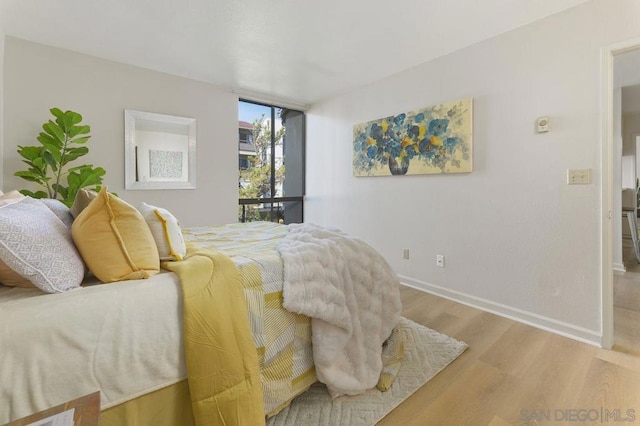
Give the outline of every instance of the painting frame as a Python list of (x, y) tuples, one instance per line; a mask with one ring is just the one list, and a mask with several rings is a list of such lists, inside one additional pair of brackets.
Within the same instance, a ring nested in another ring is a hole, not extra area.
[(353, 125), (353, 173), (355, 177), (463, 173), (471, 173), (473, 169), (473, 98), (466, 98), (440, 104)]
[[(191, 189), (196, 189), (196, 119), (192, 118), (132, 110), (124, 110), (125, 134), (125, 189), (132, 190)], [(152, 176), (150, 170), (154, 157), (153, 152), (161, 152), (169, 160), (174, 157), (180, 157), (180, 174), (176, 177), (169, 171), (164, 170), (165, 176)]]

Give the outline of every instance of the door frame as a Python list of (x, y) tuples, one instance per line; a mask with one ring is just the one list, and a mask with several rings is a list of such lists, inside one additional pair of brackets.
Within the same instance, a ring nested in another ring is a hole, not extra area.
[(613, 285), (612, 228), (612, 214), (623, 214), (620, 212), (613, 212), (613, 163), (614, 159), (613, 150), (614, 146), (613, 125), (614, 56), (640, 48), (640, 38), (632, 39), (606, 46), (601, 49), (601, 175), (601, 236), (602, 240), (601, 255), (601, 299), (602, 303), (601, 314), (601, 347), (608, 349), (612, 348), (614, 344), (614, 308)]

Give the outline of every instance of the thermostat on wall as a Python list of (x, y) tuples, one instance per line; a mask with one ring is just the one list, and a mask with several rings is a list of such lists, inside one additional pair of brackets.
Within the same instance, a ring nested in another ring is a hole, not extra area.
[(548, 132), (549, 130), (549, 118), (547, 117), (538, 117), (536, 121), (536, 129), (537, 133), (541, 133)]

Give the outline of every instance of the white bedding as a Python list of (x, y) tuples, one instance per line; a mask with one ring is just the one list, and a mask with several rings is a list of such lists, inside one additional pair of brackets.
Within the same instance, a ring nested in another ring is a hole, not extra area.
[[(147, 280), (134, 280), (102, 285), (91, 285), (65, 293), (45, 294), (35, 289), (0, 287), (0, 425), (101, 389), (101, 407), (105, 409), (186, 379), (182, 329), (182, 300), (180, 284), (175, 274), (165, 271)], [(310, 247), (297, 253), (295, 245), (313, 234), (309, 228), (300, 227), (294, 232), (289, 251), (280, 246), (284, 260), (298, 257), (293, 270), (323, 274), (333, 271), (337, 280), (328, 281), (337, 287), (341, 278), (345, 278), (354, 292), (343, 294), (339, 309), (344, 314), (335, 322), (328, 316), (324, 322), (348, 337), (342, 339), (314, 329), (314, 349), (325, 350), (315, 354), (324, 365), (325, 380), (332, 376), (338, 380), (332, 389), (338, 393), (356, 393), (361, 389), (374, 387), (382, 367), (379, 355), (382, 343), (398, 320), (401, 309), (396, 277), (383, 259), (363, 243), (351, 239), (350, 246), (337, 249), (333, 231), (327, 229), (329, 240), (322, 242), (315, 240), (316, 245), (325, 249), (324, 266), (311, 263), (313, 255), (323, 254)], [(252, 239), (253, 261), (265, 270), (262, 286), (276, 293), (282, 289), (282, 267), (275, 271), (259, 252), (274, 253), (274, 244), (283, 236), (264, 225), (247, 225)], [(243, 254), (248, 243), (239, 236), (225, 240), (224, 233), (239, 234), (238, 229), (231, 225), (215, 235), (215, 241), (239, 266), (249, 261)], [(296, 350), (292, 367), (296, 376), (305, 377), (309, 369), (305, 358), (298, 359), (308, 346), (295, 341)], [(347, 339), (359, 347), (336, 353), (331, 344), (342, 345)], [(192, 230), (194, 234), (212, 232), (203, 228)], [(318, 297), (316, 309), (328, 305)], [(266, 358), (277, 360), (279, 355), (267, 352)], [(358, 265), (357, 271), (349, 271), (348, 265)], [(307, 339), (294, 328), (296, 338)], [(293, 297), (304, 303), (310, 299)], [(302, 267), (301, 262), (311, 262), (307, 267)], [(307, 321), (300, 326), (308, 331)], [(327, 281), (320, 281), (319, 291)], [(357, 285), (356, 278), (365, 278)], [(359, 310), (360, 317), (353, 316)]]
[(367, 244), (336, 229), (309, 224), (289, 225), (290, 231), (277, 247), (284, 261), (284, 307), (291, 311), (311, 317), (313, 356), (318, 379), (325, 383), (333, 398), (343, 394), (356, 395), (374, 387), (378, 381), (382, 368), (382, 346), (399, 320), (402, 308), (399, 291), (399, 279), (383, 257)]
[(175, 273), (163, 272), (147, 280), (134, 280), (104, 285), (96, 285), (57, 294), (45, 294), (35, 289), (12, 288), (0, 286), (0, 379), (0, 425), (80, 396), (102, 389), (101, 404), (103, 409), (126, 401), (149, 392), (179, 382), (187, 377), (182, 343), (182, 305), (180, 284)]

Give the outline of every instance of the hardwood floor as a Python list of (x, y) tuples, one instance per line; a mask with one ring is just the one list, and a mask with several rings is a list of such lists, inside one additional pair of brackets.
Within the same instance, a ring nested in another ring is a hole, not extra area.
[(492, 425), (535, 425), (640, 423), (640, 265), (636, 271), (615, 274), (615, 347), (611, 350), (604, 350), (406, 287), (401, 290), (405, 317), (445, 334), (466, 342), (470, 347), (462, 355), (384, 418), (378, 425)]

